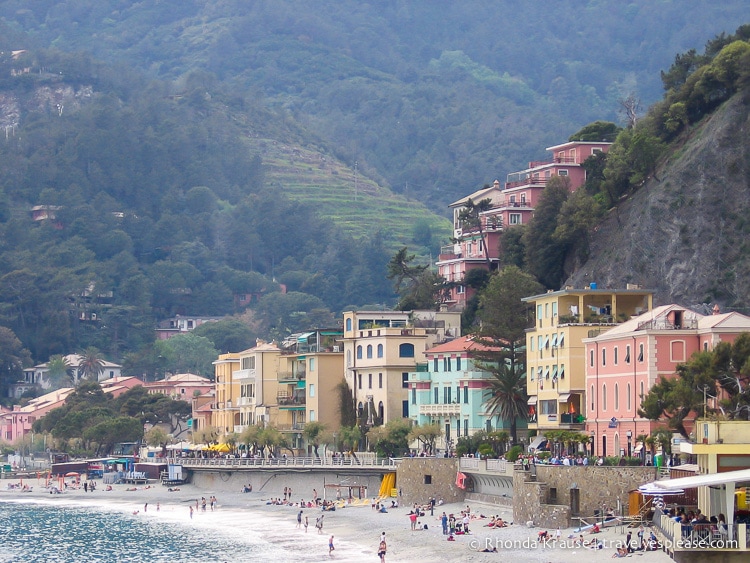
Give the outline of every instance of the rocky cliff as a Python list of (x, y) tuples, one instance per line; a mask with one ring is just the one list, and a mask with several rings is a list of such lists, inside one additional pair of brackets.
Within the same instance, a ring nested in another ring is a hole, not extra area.
[(628, 282), (656, 290), (659, 304), (674, 302), (700, 310), (708, 308), (703, 304), (713, 303), (750, 314), (750, 127), (750, 100), (737, 94), (692, 130), (661, 164), (655, 175), (638, 191), (618, 206), (596, 230), (587, 262), (577, 269), (566, 283), (580, 288), (595, 281), (600, 287), (621, 288)]

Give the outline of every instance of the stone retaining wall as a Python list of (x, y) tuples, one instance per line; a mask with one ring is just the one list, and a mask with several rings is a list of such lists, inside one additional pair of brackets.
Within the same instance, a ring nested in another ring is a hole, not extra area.
[(406, 458), (398, 465), (396, 482), (402, 496), (400, 502), (408, 504), (418, 503), (422, 504), (427, 503), (430, 498), (443, 499), (446, 503), (455, 502), (464, 502), (465, 491), (455, 485), (458, 468), (458, 460), (453, 458), (417, 458)]
[[(533, 521), (534, 525), (544, 527), (569, 527), (575, 524), (574, 517), (593, 519), (595, 514), (611, 509), (616, 511), (619, 502), (623, 512), (627, 514), (629, 492), (656, 479), (655, 467), (633, 467), (555, 466), (537, 465), (530, 471), (516, 470), (514, 474), (514, 492), (513, 501), (514, 521), (519, 522)], [(577, 489), (579, 501), (579, 510), (574, 514), (571, 505), (572, 489)], [(532, 480), (535, 469), (536, 479)]]

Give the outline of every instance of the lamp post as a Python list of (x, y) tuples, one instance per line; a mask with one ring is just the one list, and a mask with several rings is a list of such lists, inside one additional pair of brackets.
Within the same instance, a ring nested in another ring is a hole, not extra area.
[(626, 434), (627, 438), (627, 453), (628, 457), (632, 457), (632, 431), (628, 430)]
[(593, 429), (591, 432), (590, 442), (591, 444), (591, 456), (593, 457), (595, 454), (595, 433)]

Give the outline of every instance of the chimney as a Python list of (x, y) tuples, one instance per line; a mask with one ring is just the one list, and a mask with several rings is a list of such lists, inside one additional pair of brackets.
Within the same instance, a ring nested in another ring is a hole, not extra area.
[(715, 304), (712, 310), (713, 315), (719, 315), (720, 313), (720, 309), (718, 305), (719, 304)]

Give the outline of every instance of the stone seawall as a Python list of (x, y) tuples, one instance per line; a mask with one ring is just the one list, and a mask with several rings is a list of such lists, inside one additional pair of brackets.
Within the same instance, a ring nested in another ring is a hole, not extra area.
[(456, 479), (458, 468), (458, 459), (452, 458), (414, 457), (416, 458), (405, 458), (399, 463), (397, 471), (397, 486), (400, 490), (402, 495), (401, 502), (408, 504), (416, 503), (425, 504), (432, 496), (437, 500), (442, 499), (447, 503), (464, 501), (465, 491), (456, 485)]
[(254, 491), (263, 493), (270, 497), (283, 497), (284, 487), (292, 488), (294, 501), (313, 499), (313, 489), (316, 489), (319, 497), (328, 499), (336, 499), (337, 493), (336, 488), (330, 485), (342, 485), (341, 492), (342, 497), (348, 496), (349, 492), (348, 486), (353, 486), (352, 495), (358, 499), (360, 485), (366, 487), (365, 495), (371, 498), (378, 495), (383, 474), (353, 474), (343, 471), (339, 473), (328, 470), (262, 470), (244, 469), (229, 471), (207, 470), (189, 470), (191, 483), (201, 489), (226, 493), (240, 493), (245, 485), (252, 485)]
[(643, 484), (656, 480), (656, 471), (654, 467), (628, 467), (558, 466), (536, 465), (531, 471), (515, 470), (513, 478), (514, 482), (513, 509), (515, 522), (525, 522), (532, 521), (536, 526), (547, 527), (569, 527), (577, 523), (573, 518), (593, 519), (595, 515), (608, 509), (617, 510), (618, 502), (626, 515), (630, 492)]

